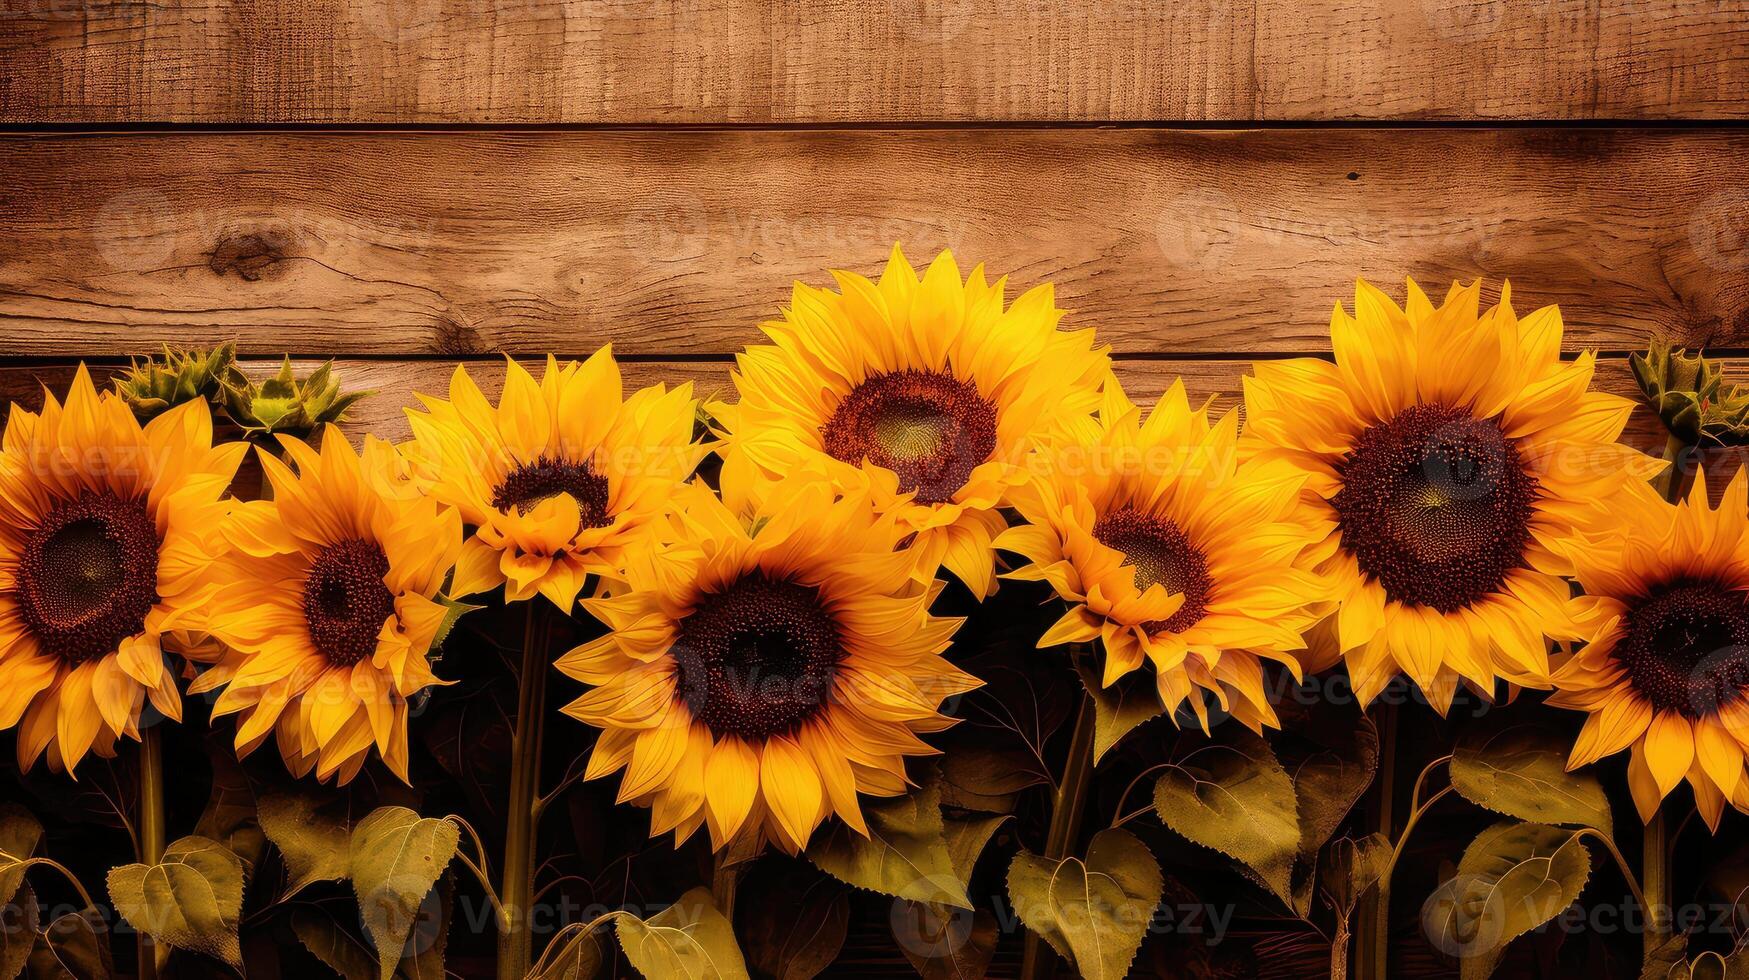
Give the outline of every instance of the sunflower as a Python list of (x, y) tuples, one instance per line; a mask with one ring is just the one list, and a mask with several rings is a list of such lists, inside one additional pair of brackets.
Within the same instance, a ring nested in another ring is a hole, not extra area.
[(1335, 583), (1334, 652), (1345, 656), (1358, 697), (1370, 702), (1401, 669), (1445, 712), (1461, 679), (1489, 697), (1498, 679), (1546, 688), (1549, 670), (1545, 635), (1569, 639), (1561, 618), (1570, 566), (1552, 546), (1587, 526), (1601, 498), (1656, 471), (1663, 464), (1617, 442), (1634, 403), (1591, 389), (1594, 355), (1561, 361), (1562, 320), (1553, 306), (1518, 320), (1504, 286), (1499, 305), (1479, 314), (1480, 285), (1454, 286), (1438, 309), (1411, 280), (1406, 310), (1365, 282), (1358, 283), (1353, 317), (1337, 305), (1331, 327), (1334, 360), (1300, 359), (1258, 363), (1244, 384), (1248, 415), (1245, 451), (1254, 458), (1285, 462), (1307, 474), (1307, 501), (1329, 521), (1327, 572)]
[(550, 355), (539, 383), (519, 363), (507, 359), (502, 396), (493, 408), (461, 365), (452, 376), (448, 400), (420, 395), (426, 411), (407, 410), (416, 440), (408, 447), (418, 478), (436, 500), (458, 509), (464, 522), (475, 529), (464, 544), (451, 591), (461, 597), (503, 586), (508, 601), (524, 601), (539, 593), (568, 613), (590, 575), (614, 579), (627, 547), (661, 514), (673, 489), (690, 475), (707, 448), (694, 442), (695, 407), (690, 382), (670, 390), (660, 384), (623, 399), (620, 369), (606, 346), (585, 361), (559, 363)]
[(847, 272), (835, 272), (840, 293), (796, 283), (785, 319), (761, 325), (772, 344), (751, 347), (737, 357), (738, 404), (713, 409), (725, 429), (724, 468), (737, 479), (781, 479), (799, 466), (819, 459), (841, 490), (868, 482), (877, 508), (894, 514), (913, 542), (914, 578), (926, 584), (943, 565), (981, 598), (995, 589), (993, 538), (1006, 527), (998, 508), (1024, 475), (1023, 459), (1038, 438), (1098, 407), (1100, 384), (1110, 368), (1106, 348), (1094, 348), (1092, 331), (1062, 332), (1051, 285), (1038, 286), (1005, 306), (1005, 278), (988, 285), (981, 265), (964, 281), (950, 251), (940, 254), (920, 279), (896, 246), (878, 283)]
[(238, 504), (225, 526), (221, 564), (230, 582), (213, 597), (205, 625), (228, 652), (189, 687), (192, 694), (224, 688), (214, 704), (213, 717), (239, 714), (236, 744), (240, 756), (249, 754), (273, 733), (288, 768), (296, 774), (351, 781), (375, 747), (393, 772), (406, 781), (408, 699), (440, 681), (431, 670), (427, 655), (447, 610), (438, 593), (463, 544), (459, 514), (398, 485), (396, 448), (367, 436), (362, 459), (336, 426), (322, 433), (320, 450), (285, 435), (279, 440), (296, 471), (265, 450), (260, 455), (273, 499)]
[(1253, 729), (1278, 723), (1263, 686), (1262, 659), (1281, 661), (1297, 675), (1304, 633), (1317, 619), (1328, 590), (1308, 566), (1328, 529), (1306, 521), (1298, 499), (1307, 476), (1285, 464), (1237, 466), (1238, 414), (1230, 411), (1211, 425), (1206, 407), (1192, 411), (1180, 381), (1175, 381), (1145, 419), (1112, 378), (1098, 417), (1085, 431), (1049, 445), (1033, 457), (1030, 480), (1011, 495), (1024, 522), (998, 536), (996, 546), (1022, 555), (1031, 562), (1008, 574), (1010, 578), (1047, 581), (1070, 609), (1039, 641), (1040, 647), (1099, 639), (1104, 651), (1102, 683), (1108, 687), (1149, 660), (1163, 706), (1173, 712), (1187, 700), (1206, 730), (1209, 714), (1202, 691)]
[(836, 496), (821, 476), (773, 486), (764, 502), (736, 510), (697, 484), (688, 486), (674, 516), (676, 547), (636, 549), (629, 557), (627, 592), (583, 603), (611, 632), (568, 653), (557, 662), (559, 671), (595, 687), (564, 709), (567, 715), (603, 729), (586, 769), (588, 779), (624, 769), (618, 799), (652, 806), (652, 837), (675, 829), (678, 842), (706, 823), (717, 849), (741, 834), (759, 835), (794, 854), (832, 813), (866, 836), (858, 795), (895, 796), (906, 791), (905, 756), (935, 754), (917, 735), (946, 729), (953, 721), (936, 711), (942, 700), (980, 685), (941, 657), (961, 621), (928, 614), (935, 590), (910, 579), (911, 556), (895, 548), (902, 534), (891, 515), (877, 518), (866, 495)]
[(1629, 781), (1641, 818), (1649, 821), (1663, 799), (1686, 777), (1706, 822), (1716, 830), (1725, 802), (1749, 812), (1749, 779), (1743, 774), (1749, 745), (1749, 479), (1740, 468), (1727, 486), (1718, 509), (1710, 508), (1703, 473), (1685, 503), (1668, 504), (1643, 483), (1612, 501), (1615, 531), (1567, 547), (1584, 594), (1572, 602), (1587, 645), (1557, 664), (1549, 705), (1589, 712), (1567, 763), (1571, 770), (1631, 747)]
[(71, 771), (88, 752), (111, 758), (118, 736), (139, 737), (140, 714), (147, 699), (162, 715), (180, 721), (181, 701), (164, 649), (199, 657), (203, 651), (187, 628), (218, 585), (209, 568), (216, 529), (226, 511), (225, 494), (246, 449), (242, 443), (213, 446), (211, 415), (204, 401), (184, 404), (141, 425), (125, 402), (112, 392), (97, 393), (86, 367), (80, 365), (64, 404), (47, 391), (40, 415), (13, 406), (0, 447), (0, 673), (0, 729), (18, 726), (17, 761), (27, 770), (46, 750), (51, 769)]

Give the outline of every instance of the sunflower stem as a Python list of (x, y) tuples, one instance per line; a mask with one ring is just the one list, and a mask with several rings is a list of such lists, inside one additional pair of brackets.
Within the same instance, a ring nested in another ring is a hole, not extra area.
[(1650, 964), (1655, 953), (1670, 936), (1666, 914), (1670, 907), (1670, 883), (1667, 870), (1668, 854), (1666, 821), (1664, 810), (1661, 805), (1643, 831), (1641, 879), (1642, 905), (1645, 922), (1642, 934), (1642, 948), (1646, 963)]
[(718, 910), (730, 923), (734, 921), (735, 902), (742, 863), (726, 848), (714, 854), (713, 863), (712, 888), (713, 900)]
[[(1091, 696), (1083, 692), (1062, 778), (1057, 787), (1043, 856), (1054, 863), (1066, 858), (1079, 834), (1094, 766), (1093, 749), (1096, 714)], [(1055, 965), (1043, 948), (1043, 944), (1036, 932), (1028, 931), (1024, 941), (1021, 980), (1047, 980), (1054, 972)]]
[(1337, 915), (1334, 937), (1332, 941), (1330, 963), (1330, 980), (1347, 980), (1348, 975), (1349, 948), (1351, 940), (1351, 929), (1349, 915), (1344, 912)]
[[(159, 725), (147, 723), (140, 731), (139, 768), (139, 812), (137, 816), (139, 839), (138, 861), (153, 867), (162, 861), (166, 843), (166, 826), (161, 737)], [(168, 959), (168, 949), (159, 946), (143, 931), (137, 931), (138, 974), (141, 980), (156, 980)]]
[[(1388, 921), (1390, 900), (1388, 880), (1381, 878), (1362, 905), (1360, 922), (1361, 930), (1358, 945), (1366, 951), (1360, 964), (1362, 980), (1384, 980), (1388, 973)], [(1395, 780), (1398, 716), (1397, 707), (1393, 702), (1380, 703), (1377, 719), (1379, 750), (1375, 829), (1388, 840), (1395, 840), (1394, 825)]]
[(522, 661), (519, 674), (519, 695), (513, 745), (501, 892), (506, 928), (500, 931), (498, 947), (498, 980), (523, 980), (532, 964), (532, 913), (534, 877), (534, 847), (537, 834), (537, 810), (548, 659), (548, 627), (540, 596), (527, 599)]
[(1668, 436), (1662, 458), (1669, 464), (1663, 472), (1653, 479), (1653, 486), (1670, 502), (1676, 502), (1681, 495), (1685, 481), (1681, 472), (1686, 457), (1691, 447), (1684, 439), (1671, 432)]

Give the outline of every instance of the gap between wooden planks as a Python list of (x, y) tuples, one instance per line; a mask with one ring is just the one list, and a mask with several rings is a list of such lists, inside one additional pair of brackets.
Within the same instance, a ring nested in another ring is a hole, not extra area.
[(0, 23), (0, 122), (265, 122), (683, 123), (1064, 120), (1592, 119), (1730, 117), (1748, 109), (1749, 4), (1742, 0), (1539, 0), (1266, 0), (1242, 5), (1225, 0), (651, 0), (381, 0), (345, 4), (310, 0), (161, 0), (7, 0)]
[(1638, 349), (1654, 334), (1721, 349), (1749, 346), (1749, 132), (1614, 130), (1328, 130), (1213, 132), (1043, 129), (856, 132), (701, 131), (508, 134), (452, 133), (163, 134), (0, 137), (0, 355), (122, 355), (158, 345), (240, 340), (244, 351), (395, 355), (591, 349), (612, 340), (623, 353), (718, 354), (740, 348), (787, 299), (792, 279), (827, 285), (831, 266), (875, 274), (895, 240), (923, 261), (944, 245), (1025, 287), (1051, 279), (1072, 325), (1095, 327), (1120, 353), (1182, 357), (1324, 348), (1332, 304), (1352, 297), (1357, 274), (1400, 296), (1406, 273), (1438, 295), (1453, 278), (1512, 276), (1520, 310), (1560, 303), (1571, 348)]

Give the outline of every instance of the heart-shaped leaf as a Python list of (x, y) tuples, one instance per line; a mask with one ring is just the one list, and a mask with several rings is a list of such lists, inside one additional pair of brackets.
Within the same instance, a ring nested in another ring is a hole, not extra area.
[(1017, 795), (1028, 788), (1049, 782), (1036, 755), (1024, 748), (997, 748), (969, 745), (956, 748), (942, 759), (940, 766), (941, 801), (953, 806), (986, 812), (1012, 813)]
[(817, 867), (854, 886), (916, 901), (944, 903), (964, 908), (972, 907), (964, 886), (957, 877), (945, 837), (938, 782), (931, 778), (907, 795), (863, 804), (863, 811), (869, 834), (866, 838), (840, 821), (834, 821), (816, 835), (807, 850), (807, 856)]
[(747, 980), (749, 975), (731, 925), (715, 906), (708, 888), (693, 888), (672, 906), (646, 921), (623, 912), (616, 918), (616, 928), (626, 960), (647, 980)]
[(557, 937), (561, 945), (545, 953), (531, 974), (531, 980), (594, 980), (600, 971), (603, 957), (600, 942), (591, 931), (578, 931), (567, 936)]
[(962, 816), (944, 816), (944, 834), (954, 874), (961, 886), (969, 888), (970, 880), (977, 863), (996, 830), (1011, 817), (1005, 814), (970, 813)]
[(738, 894), (748, 964), (761, 975), (783, 980), (810, 980), (825, 971), (838, 956), (847, 934), (850, 911), (849, 887), (803, 862), (788, 862), (776, 874), (742, 881)]
[(109, 893), (116, 909), (134, 928), (171, 947), (194, 951), (218, 959), (241, 972), (242, 956), (238, 935), (243, 897), (245, 871), (243, 861), (225, 845), (203, 837), (185, 837), (170, 844), (157, 865), (134, 864), (112, 869), (108, 876)]
[(299, 942), (315, 957), (345, 980), (374, 980), (378, 971), (375, 951), (366, 940), (342, 927), (328, 912), (315, 905), (301, 905), (292, 912), (291, 927)]
[(1299, 850), (1301, 834), (1294, 784), (1262, 737), (1241, 729), (1222, 742), (1205, 743), (1170, 765), (1155, 784), (1154, 807), (1164, 824), (1193, 842), (1224, 853), (1251, 868), (1281, 899), (1292, 904), (1292, 868)]
[(33, 855), (43, 834), (43, 827), (36, 817), (23, 807), (14, 803), (0, 804), (0, 905), (10, 902), (24, 881), (26, 861)]
[(348, 801), (318, 787), (297, 783), (264, 792), (258, 798), (258, 822), (265, 835), (280, 851), (290, 875), (290, 892), (296, 892), (317, 881), (342, 880), (348, 876), (351, 826)]
[(1371, 784), (1377, 771), (1379, 746), (1377, 730), (1371, 719), (1357, 711), (1331, 706), (1324, 710), (1283, 711), (1284, 732), (1277, 744), (1283, 769), (1289, 773), (1295, 790), (1300, 830), (1300, 857), (1314, 858)]
[(351, 835), (349, 870), (367, 932), (376, 947), (380, 980), (389, 980), (401, 962), (415, 925), (432, 918), (434, 910), (426, 908), (427, 898), (457, 852), (460, 832), (456, 824), (447, 820), (421, 817), (406, 807), (392, 806), (377, 809), (361, 820)]
[(15, 889), (14, 894), (0, 905), (0, 980), (15, 980), (26, 965), (36, 944), (39, 925), (39, 908), (33, 889), (26, 883)]
[(1504, 728), (1490, 727), (1466, 734), (1456, 745), (1450, 765), (1451, 784), (1465, 798), (1482, 807), (1529, 822), (1590, 826), (1608, 834), (1612, 832), (1610, 804), (1597, 778), (1589, 772), (1567, 772), (1565, 764), (1568, 746), (1559, 734), (1537, 725), (1519, 723)]
[(1382, 877), (1392, 853), (1392, 844), (1381, 833), (1375, 833), (1358, 839), (1343, 837), (1331, 842), (1325, 850), (1318, 869), (1321, 889), (1332, 908), (1344, 918), (1351, 914), (1358, 902)]
[(29, 980), (108, 980), (114, 972), (107, 943), (107, 929), (94, 913), (67, 913), (54, 920), (44, 931), (38, 934), (28, 962)]
[(1425, 931), (1435, 947), (1459, 959), (1464, 979), (1488, 977), (1510, 941), (1553, 918), (1576, 901), (1590, 873), (1590, 860), (1579, 831), (1540, 824), (1504, 822), (1485, 830), (1467, 847), (1454, 876), (1439, 887), (1422, 906)]
[(1147, 847), (1125, 830), (1109, 829), (1094, 836), (1085, 861), (1071, 857), (1058, 862), (1024, 852), (1016, 855), (1008, 874), (1008, 894), (1018, 917), (1089, 980), (1118, 980), (1126, 975), (1146, 932), (1165, 885), (1157, 862)]
[(254, 790), (241, 763), (237, 759), (228, 737), (212, 733), (216, 736), (206, 740), (207, 754), (212, 766), (212, 782), (208, 802), (195, 827), (195, 834), (221, 843), (238, 855), (249, 869), (256, 868), (267, 843), (259, 822)]
[(1165, 712), (1155, 685), (1142, 676), (1127, 676), (1119, 679), (1110, 687), (1101, 686), (1102, 677), (1089, 662), (1081, 661), (1076, 666), (1083, 685), (1095, 707), (1094, 759), (1096, 763), (1131, 731)]
[(983, 980), (993, 959), (999, 938), (998, 926), (995, 916), (985, 909), (969, 910), (924, 903), (908, 902), (895, 907), (890, 918), (894, 938), (905, 957), (924, 980)]

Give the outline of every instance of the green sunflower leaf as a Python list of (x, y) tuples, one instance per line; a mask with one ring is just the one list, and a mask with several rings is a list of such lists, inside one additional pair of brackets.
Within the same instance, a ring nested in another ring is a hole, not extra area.
[(580, 931), (560, 940), (562, 945), (544, 954), (530, 975), (530, 980), (593, 980), (601, 971), (603, 956), (600, 942), (591, 931)]
[(986, 909), (968, 910), (914, 902), (906, 903), (905, 914), (891, 916), (892, 931), (901, 951), (923, 980), (982, 980), (987, 976), (1000, 937), (996, 917)]
[(0, 906), (10, 901), (23, 885), (26, 870), (24, 864), (34, 853), (43, 833), (43, 827), (36, 817), (23, 807), (14, 803), (0, 804)]
[(1530, 822), (1594, 827), (1606, 834), (1613, 833), (1610, 804), (1597, 778), (1589, 772), (1574, 773), (1566, 771), (1567, 743), (1559, 734), (1537, 725), (1520, 723), (1501, 728), (1493, 726), (1466, 734), (1455, 746), (1450, 767), (1452, 786), (1468, 800), (1489, 810)]
[(622, 912), (616, 918), (616, 929), (625, 958), (643, 977), (654, 980), (747, 980), (749, 975), (732, 926), (715, 906), (709, 890), (701, 887), (692, 889), (673, 905), (646, 921)]
[(1103, 687), (1097, 670), (1088, 661), (1077, 661), (1077, 669), (1084, 688), (1090, 696), (1095, 709), (1094, 759), (1096, 763), (1134, 729), (1163, 714), (1165, 710), (1155, 686), (1144, 677), (1132, 675), (1120, 678), (1110, 687)]
[(115, 973), (106, 939), (108, 930), (94, 913), (66, 913), (50, 923), (46, 929), (37, 935), (28, 962), (28, 976), (33, 980), (108, 980)]
[(406, 807), (389, 806), (375, 810), (358, 823), (351, 836), (349, 871), (366, 929), (376, 948), (380, 980), (390, 980), (401, 963), (416, 926), (431, 920), (435, 910), (426, 908), (427, 900), (458, 850), (460, 831), (453, 821), (422, 817)]
[(773, 873), (743, 880), (737, 896), (747, 963), (761, 975), (783, 980), (810, 980), (827, 970), (839, 954), (847, 935), (850, 914), (849, 887), (801, 861), (788, 861)]
[(1248, 730), (1238, 730), (1222, 741), (1203, 744), (1167, 767), (1155, 785), (1154, 803), (1157, 814), (1168, 827), (1195, 843), (1228, 855), (1254, 871), (1283, 901), (1293, 905), (1292, 873), (1302, 837), (1294, 782), (1263, 739)]
[(22, 883), (4, 902), (0, 902), (0, 980), (15, 980), (24, 969), (36, 945), (39, 927), (39, 909), (35, 893), (28, 883)]
[(258, 799), (258, 820), (263, 833), (280, 851), (291, 877), (289, 892), (296, 892), (315, 882), (346, 879), (349, 872), (349, 842), (352, 829), (348, 796), (329, 794), (299, 782), (263, 792)]
[(291, 917), (291, 928), (300, 943), (315, 957), (345, 980), (374, 980), (378, 970), (375, 952), (365, 940), (344, 928), (326, 911), (314, 904), (295, 908)]
[(1010, 866), (1007, 883), (1010, 899), (1022, 922), (1046, 941), (1088, 980), (1117, 980), (1126, 976), (1163, 893), (1164, 882), (1157, 862), (1146, 846), (1125, 830), (1111, 828), (1094, 836), (1085, 860), (1071, 857), (1058, 862), (1022, 851)]
[(1540, 824), (1505, 821), (1484, 831), (1466, 849), (1454, 876), (1434, 891), (1423, 906), (1422, 919), (1434, 947), (1460, 960), (1460, 973), (1464, 980), (1480, 980), (1491, 973), (1511, 941), (1555, 917), (1577, 900), (1590, 874), (1590, 857), (1582, 842), (1581, 831)]
[(257, 868), (266, 846), (266, 838), (260, 826), (254, 789), (231, 744), (229, 735), (212, 732), (204, 742), (213, 773), (208, 802), (194, 829), (196, 835), (215, 840), (229, 848), (243, 860), (247, 869)]
[(169, 844), (157, 865), (133, 864), (112, 869), (108, 876), (109, 893), (116, 909), (134, 928), (171, 947), (198, 952), (222, 961), (241, 971), (243, 963), (238, 931), (241, 917), (245, 872), (243, 860), (223, 844), (203, 837), (186, 837)]
[(1381, 880), (1392, 853), (1392, 843), (1378, 832), (1357, 839), (1345, 837), (1329, 842), (1318, 868), (1319, 886), (1334, 910), (1344, 918), (1350, 915), (1363, 896)]
[(963, 883), (959, 880), (946, 839), (938, 780), (932, 777), (908, 795), (863, 803), (863, 813), (869, 832), (867, 838), (841, 821), (834, 821), (815, 835), (806, 852), (808, 859), (826, 872), (854, 886), (913, 901), (937, 902), (964, 908), (972, 907)]

